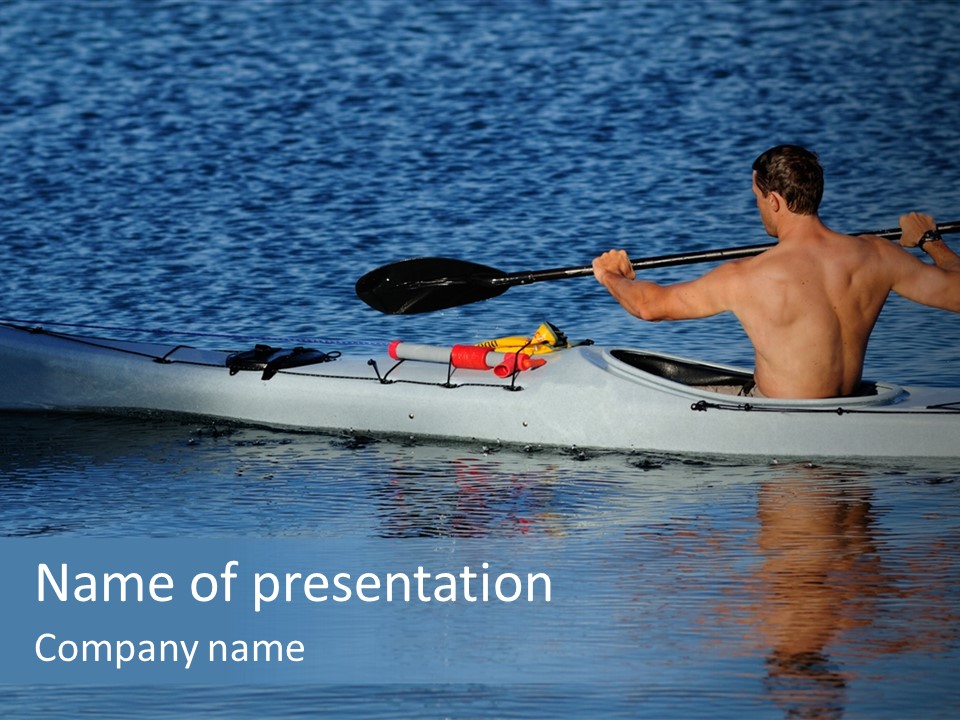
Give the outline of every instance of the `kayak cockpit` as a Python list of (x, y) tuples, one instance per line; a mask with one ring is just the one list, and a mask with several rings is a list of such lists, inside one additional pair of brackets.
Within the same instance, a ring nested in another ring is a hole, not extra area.
[(750, 388), (754, 382), (752, 373), (730, 368), (645, 352), (621, 349), (614, 349), (609, 352), (616, 359), (634, 368), (661, 378), (685, 385), (696, 387), (710, 386), (729, 387), (736, 394), (738, 388)]
[(858, 405), (885, 405), (901, 399), (905, 392), (899, 385), (864, 381), (856, 395), (840, 398), (806, 399), (788, 399), (747, 397), (754, 384), (753, 374), (744, 369), (692, 360), (662, 354), (626, 349), (612, 349), (607, 352), (621, 369), (634, 376), (647, 378), (658, 384), (673, 384), (682, 386), (699, 395), (708, 394), (715, 397), (734, 396), (753, 405), (800, 406), (836, 405), (839, 401), (845, 406)]

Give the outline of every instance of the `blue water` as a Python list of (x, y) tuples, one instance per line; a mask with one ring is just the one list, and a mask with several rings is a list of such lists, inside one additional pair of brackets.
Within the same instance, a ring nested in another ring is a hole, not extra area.
[[(827, 176), (823, 218), (841, 231), (893, 228), (900, 214), (916, 208), (956, 220), (960, 182), (960, 16), (952, 3), (660, 2), (581, 0), (283, 2), (8, 0), (0, 5), (0, 249), (4, 318), (125, 328), (142, 337), (152, 330), (243, 335), (465, 342), (503, 334), (528, 334), (545, 318), (571, 335), (749, 365), (751, 350), (732, 318), (646, 326), (629, 317), (589, 278), (516, 288), (494, 300), (425, 316), (382, 316), (355, 299), (353, 284), (362, 273), (387, 262), (417, 255), (448, 255), (513, 270), (584, 265), (608, 247), (624, 247), (637, 257), (764, 242), (750, 187), (750, 163), (773, 143), (799, 142), (819, 151)], [(0, 533), (34, 541), (195, 539), (199, 552), (214, 538), (335, 543), (355, 566), (417, 556), (423, 545), (454, 554), (480, 548), (505, 564), (530, 556), (548, 565), (561, 592), (555, 603), (518, 612), (431, 612), (416, 607), (375, 634), (347, 625), (324, 648), (344, 669), (327, 677), (193, 684), (2, 684), (0, 706), (7, 717), (680, 717), (957, 717), (960, 705), (952, 673), (960, 658), (960, 494), (956, 463), (804, 466), (631, 455), (537, 452), (271, 432), (191, 421), (4, 416), (0, 422)], [(867, 358), (867, 375), (904, 383), (959, 384), (957, 316), (892, 299), (878, 323)], [(691, 277), (690, 267), (657, 272), (664, 282)]]

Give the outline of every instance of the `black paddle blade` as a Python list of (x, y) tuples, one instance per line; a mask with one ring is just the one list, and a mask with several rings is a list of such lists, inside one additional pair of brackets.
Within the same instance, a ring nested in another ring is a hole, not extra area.
[(492, 284), (504, 274), (494, 268), (461, 260), (438, 257), (425, 257), (405, 260), (382, 266), (362, 276), (356, 283), (356, 292), (359, 298), (372, 308), (387, 314), (413, 314), (430, 312), (489, 299), (505, 293), (509, 286)]

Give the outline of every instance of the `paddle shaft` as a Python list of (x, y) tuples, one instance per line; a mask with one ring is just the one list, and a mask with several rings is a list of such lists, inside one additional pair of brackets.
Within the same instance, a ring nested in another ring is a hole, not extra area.
[[(723, 261), (759, 255), (777, 243), (767, 243), (756, 245), (661, 256), (633, 261), (630, 262), (634, 270), (643, 270), (715, 261)], [(493, 277), (478, 279), (492, 287), (507, 287), (560, 279), (587, 276), (593, 273), (592, 265), (536, 271), (524, 271), (513, 273), (506, 273)], [(898, 239), (902, 233), (901, 228), (854, 233), (858, 235), (873, 235), (893, 240)], [(940, 224), (936, 227), (940, 233), (960, 233), (960, 220), (946, 223)]]
[[(411, 258), (382, 266), (362, 276), (356, 283), (356, 292), (359, 298), (378, 311), (390, 314), (410, 314), (430, 312), (491, 299), (506, 292), (510, 287), (538, 282), (591, 275), (593, 271), (591, 266), (505, 273), (495, 268), (471, 262), (442, 257)], [(775, 243), (669, 255), (631, 261), (634, 270), (642, 270), (755, 256), (772, 247)], [(900, 228), (858, 234), (875, 235), (894, 240), (901, 236)], [(960, 232), (960, 220), (938, 225), (940, 233)]]

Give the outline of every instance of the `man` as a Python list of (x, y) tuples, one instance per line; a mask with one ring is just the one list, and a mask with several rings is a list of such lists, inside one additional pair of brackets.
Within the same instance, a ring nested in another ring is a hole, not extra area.
[[(691, 281), (665, 286), (636, 279), (626, 252), (613, 249), (593, 260), (594, 275), (630, 314), (650, 321), (702, 318), (729, 311), (737, 317), (754, 346), (756, 395), (783, 398), (817, 398), (845, 396), (858, 392), (869, 335), (891, 290), (919, 303), (960, 313), (960, 276), (951, 269), (954, 256), (940, 239), (928, 236), (922, 246), (938, 264), (925, 263), (892, 242), (873, 236), (854, 237), (837, 233), (824, 225), (817, 214), (823, 188), (823, 172), (815, 154), (799, 146), (781, 145), (762, 153), (753, 164), (753, 189), (764, 229), (779, 242), (759, 256), (728, 262)], [(919, 244), (921, 231), (935, 227), (931, 218), (916, 214), (903, 217), (904, 244)]]

